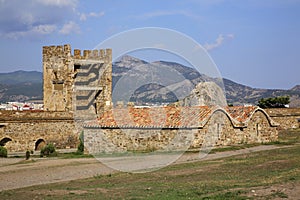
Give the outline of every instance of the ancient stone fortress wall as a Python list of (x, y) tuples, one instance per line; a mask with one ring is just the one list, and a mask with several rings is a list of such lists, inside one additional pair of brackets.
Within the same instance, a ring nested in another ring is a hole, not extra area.
[[(141, 108), (115, 109), (105, 113), (103, 117), (96, 121), (92, 121), (85, 124), (84, 130), (85, 138), (85, 145), (90, 153), (119, 152), (129, 151), (176, 150), (182, 150), (187, 148), (185, 147), (199, 148), (203, 146), (218, 146), (249, 143), (264, 143), (278, 140), (277, 124), (272, 120), (265, 111), (257, 107), (244, 107), (218, 108), (203, 106), (198, 107), (175, 107), (153, 108)], [(154, 113), (154, 121), (149, 118), (149, 113)], [(180, 117), (180, 113), (184, 113), (188, 115)], [(124, 113), (129, 113), (130, 116), (125, 117)]]
[(103, 112), (105, 108), (110, 106), (111, 101), (112, 83), (112, 53), (111, 49), (101, 50), (84, 50), (82, 55), (81, 50), (75, 48), (73, 56), (71, 53), (71, 46), (67, 44), (62, 46), (43, 46), (43, 76), (44, 84), (43, 88), (44, 94), (44, 111), (77, 111), (83, 115), (87, 112), (99, 113)]
[(39, 150), (44, 145), (48, 143), (53, 143), (56, 147), (61, 149), (70, 148), (75, 148), (78, 143), (78, 134), (75, 128), (73, 116), (71, 113), (65, 112), (59, 112), (27, 111), (0, 111), (0, 145), (5, 146), (9, 152), (17, 152), (29, 150)]
[(57, 148), (74, 148), (78, 143), (78, 138), (81, 131), (80, 126), (74, 126), (81, 123), (80, 120), (85, 120), (91, 118), (95, 118), (106, 110), (111, 108), (112, 78), (112, 53), (111, 49), (101, 50), (84, 50), (82, 54), (80, 49), (75, 49), (72, 56), (70, 44), (55, 46), (43, 46), (43, 82), (44, 110), (39, 112), (34, 111), (12, 112), (1, 111), (0, 116), (0, 145), (7, 147), (8, 151), (15, 151), (38, 150), (43, 145), (47, 143), (54, 143)]
[(270, 109), (265, 109), (265, 110), (269, 115), (272, 119), (280, 124), (280, 128), (284, 129), (299, 128), (300, 126), (300, 108), (272, 108)]
[[(82, 55), (81, 50), (75, 49), (72, 56), (70, 44), (62, 46), (43, 46), (44, 111), (0, 111), (0, 145), (7, 147), (10, 152), (33, 150), (38, 150), (47, 143), (54, 143), (57, 148), (75, 148), (79, 142), (80, 124), (84, 123), (85, 146), (94, 146), (96, 151), (110, 152), (114, 151), (141, 150), (154, 150), (163, 148), (168, 150), (184, 148), (188, 145), (192, 147), (200, 147), (204, 144), (215, 146), (245, 143), (255, 143), (275, 141), (278, 137), (277, 125), (274, 121), (281, 123), (283, 127), (299, 127), (300, 110), (267, 110), (274, 122), (265, 111), (257, 107), (237, 107), (219, 108), (203, 106), (190, 107), (170, 106), (166, 107), (136, 108), (132, 106), (129, 111), (132, 112), (130, 117), (123, 114), (129, 113), (127, 108), (112, 108), (112, 49), (100, 50), (84, 50)], [(154, 122), (149, 119), (151, 115), (158, 120)], [(187, 118), (180, 117), (180, 113), (187, 116)], [(90, 119), (99, 119), (93, 121)]]

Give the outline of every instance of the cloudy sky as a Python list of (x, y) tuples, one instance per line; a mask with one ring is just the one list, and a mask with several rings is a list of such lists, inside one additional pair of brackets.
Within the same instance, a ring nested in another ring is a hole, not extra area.
[(259, 88), (290, 88), (300, 83), (300, 0), (184, 0), (153, 0), (149, 1), (135, 0), (91, 0), (87, 1), (79, 0), (0, 0), (0, 49), (1, 55), (0, 72), (9, 72), (17, 70), (33, 70), (42, 71), (42, 63), (41, 56), (42, 46), (48, 45), (71, 44), (72, 48), (87, 49), (92, 49), (98, 44), (110, 37), (121, 32), (136, 28), (149, 27), (160, 27), (175, 30), (189, 36), (203, 46), (208, 52), (216, 64), (222, 76), (243, 84)]

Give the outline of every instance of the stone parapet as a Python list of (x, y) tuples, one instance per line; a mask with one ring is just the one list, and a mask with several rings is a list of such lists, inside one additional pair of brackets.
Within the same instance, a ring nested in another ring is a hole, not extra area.
[(280, 128), (285, 129), (295, 128), (299, 128), (300, 126), (300, 108), (272, 108), (268, 109), (265, 109), (265, 110), (269, 115), (272, 119), (280, 124)]
[(53, 120), (57, 121), (62, 120), (68, 120), (72, 121), (74, 120), (73, 115), (73, 113), (67, 112), (54, 112), (34, 111), (0, 111), (0, 123), (4, 123), (16, 121), (20, 122), (25, 121), (23, 122), (34, 121), (44, 121)]

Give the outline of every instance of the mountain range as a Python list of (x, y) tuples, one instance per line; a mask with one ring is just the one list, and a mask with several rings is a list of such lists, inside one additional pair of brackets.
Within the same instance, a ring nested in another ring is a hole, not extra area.
[(19, 70), (21, 71), (17, 71), (8, 73), (0, 73), (0, 102), (9, 102), (13, 101), (24, 102), (30, 100), (38, 100), (42, 99), (43, 93), (42, 77), (42, 73), (41, 72), (33, 71), (25, 71)]
[[(124, 56), (113, 64), (113, 99), (115, 95), (131, 95), (127, 97), (131, 101), (162, 102), (177, 101), (176, 96), (181, 95), (186, 95), (200, 82), (213, 82), (222, 87), (224, 86), (227, 103), (235, 105), (250, 104), (257, 104), (259, 99), (280, 96), (290, 96), (290, 107), (300, 107), (300, 84), (288, 90), (278, 89), (264, 89), (254, 88), (240, 84), (225, 78), (221, 80), (216, 78), (212, 78), (200, 73), (194, 69), (175, 62), (159, 61), (149, 63), (143, 60), (129, 56)], [(9, 73), (0, 73), (0, 102), (17, 101), (23, 102), (25, 101), (42, 99), (43, 94), (42, 89), (42, 72), (32, 71), (16, 71)], [(125, 94), (119, 94), (117, 91), (123, 88), (138, 88), (133, 91), (128, 90)], [(159, 83), (150, 83), (154, 79)]]

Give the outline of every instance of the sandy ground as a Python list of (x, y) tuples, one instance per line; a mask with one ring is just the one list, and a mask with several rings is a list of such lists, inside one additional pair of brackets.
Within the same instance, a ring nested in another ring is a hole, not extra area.
[[(117, 171), (106, 166), (94, 158), (65, 159), (53, 158), (35, 158), (32, 160), (24, 161), (24, 158), (0, 158), (0, 191), (19, 188), (36, 185), (66, 181), (87, 178), (99, 175), (103, 175), (116, 172)], [(202, 160), (210, 160), (232, 156), (242, 154), (278, 148), (284, 148), (279, 146), (268, 145), (264, 146), (260, 146), (234, 151), (229, 151), (211, 154), (199, 159), (199, 153), (190, 153), (182, 155), (174, 164), (179, 163), (192, 162)]]

